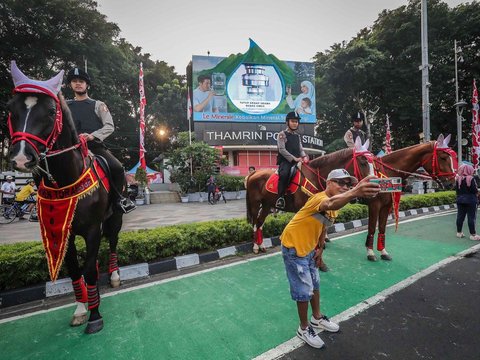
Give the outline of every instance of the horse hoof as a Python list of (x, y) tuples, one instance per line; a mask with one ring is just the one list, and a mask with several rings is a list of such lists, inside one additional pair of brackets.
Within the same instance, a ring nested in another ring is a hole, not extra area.
[(329, 237), (325, 237), (325, 242), (331, 242), (331, 241)]
[(259, 248), (258, 244), (254, 243), (253, 248), (253, 252), (254, 254), (258, 254), (259, 252)]
[(82, 325), (86, 323), (87, 321), (87, 313), (84, 314), (76, 316), (73, 316), (70, 322), (70, 326), (74, 327)]
[(101, 317), (100, 319), (92, 321), (89, 321), (86, 328), (85, 329), (85, 333), (87, 334), (91, 334), (96, 333), (102, 330), (103, 328), (103, 320)]
[(374, 262), (378, 260), (377, 259), (375, 255), (367, 255), (367, 259), (370, 261)]
[(112, 288), (116, 288), (120, 286), (121, 282), (120, 283), (120, 279), (116, 280), (111, 280), (110, 284)]
[(266, 253), (267, 250), (266, 249), (262, 244), (259, 248), (259, 251), (263, 253)]
[(391, 261), (392, 259), (392, 257), (388, 254), (381, 254), (381, 259), (384, 260)]

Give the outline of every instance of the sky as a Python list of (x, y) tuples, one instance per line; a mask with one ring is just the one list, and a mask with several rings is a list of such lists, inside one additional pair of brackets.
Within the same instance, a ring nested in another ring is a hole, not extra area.
[[(143, 53), (150, 53), (153, 60), (161, 60), (175, 67), (175, 71), (180, 74), (185, 74), (187, 66), (193, 55), (225, 56), (235, 53), (243, 53), (248, 51), (250, 37), (268, 54), (273, 54), (282, 60), (297, 61), (312, 61), (317, 52), (328, 50), (333, 44), (351, 40), (363, 28), (372, 26), (382, 9), (394, 9), (406, 4), (407, 0), (246, 0), (240, 1), (218, 0), (98, 0), (98, 11), (107, 16), (108, 21), (116, 23), (121, 30), (120, 35), (133, 45), (141, 47)], [(465, 1), (457, 0), (446, 0), (447, 5), (453, 7)]]

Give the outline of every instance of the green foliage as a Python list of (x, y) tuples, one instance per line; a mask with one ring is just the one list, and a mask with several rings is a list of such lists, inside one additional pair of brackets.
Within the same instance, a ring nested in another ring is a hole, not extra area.
[[(133, 45), (119, 37), (120, 29), (115, 23), (108, 22), (106, 17), (97, 10), (97, 2), (92, 0), (46, 0), (42, 1), (28, 0), (21, 1), (5, 0), (0, 3), (0, 103), (7, 103), (11, 96), (12, 82), (8, 69), (11, 60), (15, 60), (23, 72), (31, 78), (47, 79), (62, 69), (67, 71), (74, 66), (84, 67), (84, 59), (88, 60), (88, 71), (93, 80), (89, 95), (106, 103), (114, 120), (116, 130), (105, 142), (115, 156), (121, 160), (126, 168), (133, 166), (138, 160), (139, 145), (138, 120), (138, 106), (139, 102), (138, 83), (139, 64), (143, 62), (145, 95), (147, 99), (145, 144), (148, 150), (147, 164), (167, 147), (169, 141), (159, 142), (154, 132), (160, 126), (168, 128), (170, 136), (189, 127), (185, 117), (185, 108), (186, 88), (185, 77), (177, 74), (174, 68), (163, 61), (152, 61), (149, 54), (143, 54), (141, 48)], [(8, 132), (5, 122), (0, 122), (0, 142)], [(72, 93), (68, 86), (63, 89), (67, 98), (72, 98)], [(0, 118), (6, 118), (6, 108), (2, 106), (0, 110)]]
[(135, 175), (135, 179), (141, 186), (145, 186), (147, 184), (148, 180), (146, 170), (139, 166), (136, 171)]
[[(154, 229), (125, 232), (120, 233), (117, 251), (119, 258), (119, 265), (124, 266), (144, 262), (151, 262), (166, 258), (192, 253), (210, 251), (220, 248), (251, 241), (253, 234), (251, 225), (247, 223), (246, 219), (230, 219), (161, 227)], [(48, 270), (43, 247), (39, 241), (5, 245), (0, 245), (0, 291), (39, 283), (49, 280)], [(455, 203), (455, 191), (444, 192), (422, 195), (404, 196), (401, 201), (400, 209), (403, 210)], [(271, 237), (280, 235), (286, 225), (290, 221), (294, 214), (290, 213), (283, 213), (267, 217), (263, 230), (265, 237)], [(349, 204), (340, 210), (337, 222), (346, 222), (367, 217), (367, 205)], [(108, 244), (105, 239), (101, 244), (99, 252), (99, 260), (101, 271), (106, 272), (108, 268)], [(76, 243), (81, 264), (84, 263), (86, 251), (84, 241), (77, 236)], [(65, 266), (61, 270), (60, 277), (67, 277)]]
[(216, 175), (217, 184), (222, 185), (225, 189), (225, 191), (236, 191), (245, 190), (244, 183), (245, 179), (246, 178), (242, 176), (222, 175), (218, 175), (217, 177)]
[[(208, 177), (216, 172), (219, 165), (225, 163), (218, 151), (203, 142), (197, 142), (195, 141), (190, 144), (186, 144), (183, 146), (174, 146), (167, 155), (169, 160), (168, 163), (171, 168), (171, 181), (179, 184), (181, 190), (184, 194), (190, 191), (203, 191), (205, 187)], [(179, 140), (184, 141), (186, 137), (182, 136)], [(192, 165), (190, 166), (190, 161)]]
[[(378, 105), (379, 109), (371, 129), (374, 151), (380, 150), (385, 134), (385, 115), (389, 114), (392, 125), (393, 148), (397, 149), (418, 143), (419, 139), (418, 134), (422, 131), (421, 104), (422, 100), (420, 74), (418, 67), (421, 63), (421, 16), (419, 0), (411, 0), (405, 5), (393, 10), (383, 10), (371, 27), (360, 30), (355, 38), (332, 46), (329, 50), (317, 53), (315, 58), (317, 103), (317, 112), (320, 119), (319, 134), (327, 145), (342, 137), (347, 129), (351, 126), (350, 114), (359, 110), (374, 110)], [(429, 62), (432, 66), (429, 75), (431, 108), (430, 112), (432, 137), (436, 137), (439, 133), (455, 133), (455, 110), (453, 106), (455, 95), (455, 87), (452, 80), (455, 76), (453, 42), (455, 38), (463, 51), (462, 56), (464, 61), (458, 64), (459, 98), (470, 99), (472, 79), (480, 77), (480, 43), (478, 39), (478, 23), (480, 19), (480, 3), (476, 1), (451, 8), (444, 2), (439, 0), (430, 0), (428, 6)]]

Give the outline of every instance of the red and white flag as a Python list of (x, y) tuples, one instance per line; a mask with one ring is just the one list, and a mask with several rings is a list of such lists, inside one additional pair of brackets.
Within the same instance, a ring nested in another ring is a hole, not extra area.
[(478, 91), (476, 85), (475, 78), (473, 81), (472, 107), (472, 160), (473, 166), (476, 170), (478, 168), (480, 155), (480, 119), (479, 110), (478, 95)]
[(144, 143), (145, 123), (145, 117), (144, 119), (146, 101), (144, 89), (143, 72), (143, 65), (144, 64), (140, 63), (139, 82), (140, 106), (140, 127), (139, 131), (140, 135), (139, 149), (140, 167), (146, 170), (145, 151)]
[(187, 119), (190, 120), (191, 120), (192, 112), (192, 105), (190, 96), (189, 87), (187, 87)]
[(392, 152), (391, 143), (391, 138), (390, 127), (389, 118), (387, 114), (386, 119), (387, 117), (386, 124), (386, 131), (385, 144), (386, 154), (390, 154)]

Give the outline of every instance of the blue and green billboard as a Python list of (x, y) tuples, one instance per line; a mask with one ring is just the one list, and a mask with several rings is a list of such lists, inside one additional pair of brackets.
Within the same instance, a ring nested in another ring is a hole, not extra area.
[(302, 123), (316, 123), (316, 118), (314, 78), (315, 80), (314, 63), (285, 61), (280, 60), (273, 55), (267, 55), (254, 41), (250, 39), (250, 49), (244, 54), (233, 54), (227, 57), (201, 56), (193, 56), (192, 61), (192, 97), (193, 117), (194, 121), (205, 122), (242, 122), (265, 123), (280, 123), (285, 121), (286, 114), (291, 111), (296, 111), (300, 114)]

